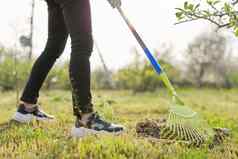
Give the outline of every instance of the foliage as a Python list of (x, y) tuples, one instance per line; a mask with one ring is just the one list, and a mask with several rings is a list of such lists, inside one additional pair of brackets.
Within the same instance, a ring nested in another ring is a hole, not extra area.
[(231, 83), (233, 86), (234, 87), (238, 87), (238, 75), (237, 71), (235, 72), (236, 71), (232, 72), (229, 74), (229, 79)]
[[(16, 50), (14, 50), (2, 48), (1, 50), (0, 48), (0, 89), (3, 91), (14, 90), (17, 86), (18, 88), (22, 88), (25, 86), (25, 82), (26, 83), (34, 61), (30, 61), (24, 58), (19, 57), (19, 52)], [(43, 88), (48, 89), (70, 89), (70, 83), (68, 79), (68, 65), (66, 62), (65, 64), (61, 66), (57, 66), (51, 70), (44, 83)]]
[(71, 89), (71, 86), (69, 78), (68, 67), (68, 62), (67, 62), (62, 65), (56, 66), (51, 70), (46, 79), (44, 83), (44, 88), (49, 89)]
[[(134, 68), (134, 67), (129, 65), (129, 66), (118, 71), (118, 72), (115, 76), (116, 83), (118, 88), (125, 89), (131, 89), (135, 92), (148, 90), (149, 91), (153, 91), (160, 85), (159, 78), (160, 77), (156, 76), (152, 69), (150, 65), (144, 65), (144, 67), (140, 69), (138, 68)], [(154, 87), (155, 86), (157, 87)]]
[[(155, 71), (151, 65), (151, 64), (146, 61), (143, 61), (138, 64), (133, 64), (135, 63), (130, 64), (126, 67), (119, 70), (114, 77), (116, 81), (117, 87), (117, 88), (124, 89), (131, 89), (135, 92), (151, 91), (155, 91), (158, 88), (162, 86), (162, 83), (159, 76)], [(173, 66), (168, 63), (164, 62), (166, 61), (159, 60), (160, 63), (163, 67), (172, 81), (172, 82), (176, 82), (176, 81), (179, 77), (179, 72)]]
[(31, 62), (23, 60), (16, 62), (14, 58), (10, 56), (4, 56), (1, 61), (0, 64), (0, 88), (4, 91), (8, 90), (12, 90), (16, 88), (18, 86), (23, 86), (25, 81), (27, 80), (27, 75), (28, 75), (31, 68)]
[(232, 29), (235, 35), (238, 36), (238, 9), (237, 11), (238, 0), (234, 0), (231, 2), (224, 1), (220, 0), (202, 0), (198, 2), (198, 3), (194, 1), (191, 2), (187, 1), (184, 2), (184, 6), (176, 9), (177, 10), (176, 15), (178, 21), (177, 24), (202, 19), (206, 20), (214, 24), (219, 28), (224, 28), (224, 27)]
[[(190, 44), (188, 50), (187, 58), (190, 64), (186, 67), (190, 69), (185, 76), (187, 78), (181, 78), (180, 73), (182, 72), (178, 68), (170, 64), (172, 58), (171, 52), (171, 48), (167, 49), (161, 54), (159, 62), (165, 70), (173, 84), (182, 87), (189, 87), (193, 86), (190, 80), (186, 80), (190, 77), (197, 79), (203, 79), (206, 75), (200, 78), (195, 74), (200, 71), (194, 68), (198, 66), (203, 66), (201, 70), (210, 71), (214, 74), (219, 76), (214, 80), (228, 82), (224, 85), (214, 85), (217, 87), (225, 87), (227, 83), (233, 86), (238, 86), (238, 81), (235, 74), (238, 67), (230, 66), (232, 63), (223, 51), (226, 50), (226, 40), (218, 35), (211, 35), (212, 37), (205, 35), (201, 35)], [(163, 86), (159, 77), (153, 69), (150, 63), (139, 55), (135, 49), (134, 51), (135, 55), (131, 63), (115, 72), (107, 72), (101, 69), (97, 69), (93, 71), (91, 81), (93, 89), (130, 89), (135, 92), (154, 91)], [(0, 49), (0, 90), (4, 91), (13, 90), (18, 86), (18, 88), (23, 88), (26, 83), (34, 61), (30, 61), (24, 58), (20, 57), (20, 52), (17, 50), (9, 49), (2, 47)], [(67, 90), (71, 89), (68, 70), (68, 61), (55, 66), (48, 75), (43, 85), (43, 89), (63, 89)], [(209, 69), (205, 69), (204, 61), (208, 60), (209, 65)], [(206, 46), (207, 51), (201, 50), (201, 48)], [(208, 54), (207, 52), (212, 52)]]

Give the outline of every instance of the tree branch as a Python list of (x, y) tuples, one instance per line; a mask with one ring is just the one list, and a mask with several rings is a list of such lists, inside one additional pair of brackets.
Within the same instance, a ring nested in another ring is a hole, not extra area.
[[(213, 18), (218, 18), (220, 19), (225, 16), (228, 16), (228, 13), (223, 13), (219, 11), (220, 12), (219, 14), (213, 13), (212, 16), (209, 17), (204, 15), (205, 16), (201, 16), (201, 12), (204, 12), (204, 10), (201, 10), (201, 11), (197, 13), (189, 12), (183, 9), (179, 8), (174, 8), (184, 13), (187, 18), (190, 18), (182, 21), (180, 21), (175, 23), (175, 25), (176, 25), (188, 22), (199, 20), (201, 19), (206, 20), (214, 24), (219, 28), (221, 28), (228, 27), (230, 24), (230, 22), (224, 23), (222, 23), (212, 19)], [(238, 14), (238, 11), (234, 12), (231, 13)]]

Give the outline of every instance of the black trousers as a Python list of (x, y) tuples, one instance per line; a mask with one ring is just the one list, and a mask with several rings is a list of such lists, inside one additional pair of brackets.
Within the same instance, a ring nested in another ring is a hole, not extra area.
[(90, 80), (90, 63), (89, 58), (90, 58), (93, 46), (93, 40), (92, 35), (90, 5), (89, 0), (46, 0), (48, 7), (48, 39), (44, 50), (35, 62), (32, 69), (27, 83), (25, 87), (22, 95), (21, 100), (28, 103), (36, 104), (39, 96), (39, 92), (42, 85), (52, 67), (57, 59), (62, 53), (65, 47), (68, 35), (70, 35), (71, 41), (71, 53), (69, 70), (69, 74), (72, 87), (72, 95), (74, 115), (78, 116), (82, 113), (89, 113), (93, 111), (93, 107), (91, 103)]

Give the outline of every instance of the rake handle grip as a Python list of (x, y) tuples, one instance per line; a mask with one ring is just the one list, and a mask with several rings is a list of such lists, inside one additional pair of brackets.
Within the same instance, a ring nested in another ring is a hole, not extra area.
[(134, 36), (144, 51), (144, 52), (151, 63), (153, 67), (159, 75), (163, 72), (163, 70), (161, 66), (154, 57), (142, 39), (135, 29), (133, 25), (131, 24), (129, 20), (124, 13), (120, 7), (117, 7), (117, 9), (120, 14), (128, 26)]

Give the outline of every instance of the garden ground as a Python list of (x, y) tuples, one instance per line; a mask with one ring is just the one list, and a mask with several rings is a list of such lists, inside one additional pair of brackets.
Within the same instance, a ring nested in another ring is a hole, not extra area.
[(225, 90), (221, 89), (183, 89), (178, 92), (187, 105), (191, 106), (196, 111), (200, 113), (209, 123), (213, 127), (224, 127), (232, 129), (232, 138), (227, 146), (232, 150), (228, 152), (224, 152), (216, 150), (211, 151), (206, 148), (189, 148), (186, 146), (178, 144), (172, 144), (156, 143), (146, 139), (138, 137), (135, 132), (135, 126), (137, 122), (142, 121), (147, 118), (157, 118), (166, 117), (170, 100), (165, 90), (159, 90), (153, 93), (142, 93), (134, 94), (129, 91), (94, 91), (94, 98), (97, 110), (106, 118), (115, 122), (124, 124), (127, 128), (126, 132), (118, 136), (109, 135), (99, 136), (90, 136), (83, 139), (75, 139), (70, 137), (70, 130), (74, 123), (74, 118), (72, 115), (71, 96), (69, 91), (53, 90), (55, 91), (42, 91), (40, 99), (40, 103), (46, 111), (56, 116), (57, 120), (49, 123), (40, 123), (34, 122), (27, 125), (20, 125), (9, 121), (16, 108), (15, 93), (13, 92), (0, 93), (0, 106), (1, 110), (0, 117), (0, 158), (17, 158), (21, 159), (48, 158), (57, 158), (108, 159), (122, 159), (126, 158), (145, 159), (155, 159), (159, 158), (178, 159), (203, 159), (210, 158), (208, 159), (238, 158), (238, 131), (238, 89)]

